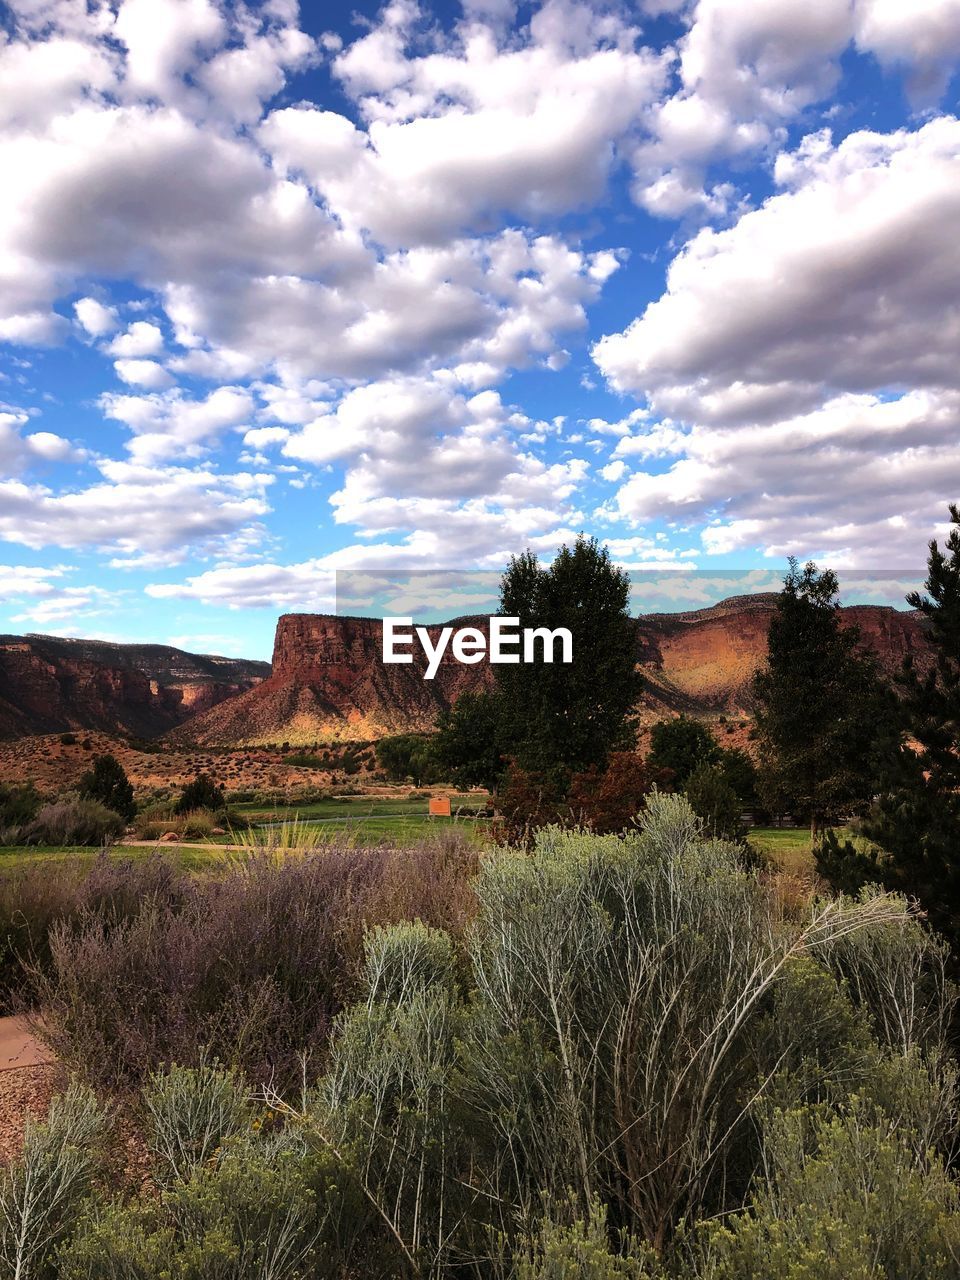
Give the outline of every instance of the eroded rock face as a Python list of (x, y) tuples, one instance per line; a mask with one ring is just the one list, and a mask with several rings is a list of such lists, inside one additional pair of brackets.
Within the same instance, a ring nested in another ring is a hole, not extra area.
[(194, 715), (248, 689), (270, 674), (269, 664), (191, 654), (168, 646), (114, 644), (39, 636), (0, 636), (0, 737), (7, 738), (80, 729), (130, 733), (145, 737), (157, 736)]
[[(449, 706), (465, 691), (489, 687), (493, 675), (487, 663), (465, 666), (446, 653), (434, 681), (423, 680), (423, 652), (415, 645), (412, 665), (383, 665), (380, 620), (293, 613), (278, 620), (271, 679), (187, 722), (171, 735), (175, 740), (208, 745), (372, 739), (387, 734), (432, 728), (441, 709)], [(647, 679), (638, 714), (648, 723), (672, 711), (707, 717), (749, 715), (749, 684), (765, 657), (768, 628), (776, 599), (775, 594), (736, 597), (710, 608), (683, 613), (647, 615), (637, 619), (637, 661)], [(844, 620), (860, 624), (865, 643), (877, 652), (883, 667), (892, 673), (909, 653), (922, 664), (927, 660), (923, 626), (916, 615), (885, 607), (859, 606), (843, 610)], [(461, 618), (448, 625), (486, 627), (486, 619)], [(441, 628), (428, 628), (434, 639)]]

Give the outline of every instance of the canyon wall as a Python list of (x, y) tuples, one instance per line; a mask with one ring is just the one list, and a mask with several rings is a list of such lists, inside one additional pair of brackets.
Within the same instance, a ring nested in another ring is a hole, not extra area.
[(73, 730), (99, 730), (153, 738), (255, 685), (269, 675), (270, 664), (188, 653), (172, 647), (155, 645), (125, 645), (41, 636), (0, 636), (0, 739)]
[[(264, 683), (186, 722), (170, 735), (174, 740), (204, 745), (285, 742), (298, 745), (333, 740), (368, 740), (387, 734), (433, 728), (440, 710), (451, 705), (464, 691), (489, 687), (493, 677), (489, 664), (462, 665), (447, 652), (433, 681), (423, 680), (425, 663), (419, 644), (413, 646), (414, 664), (387, 666), (381, 662), (381, 623), (376, 619), (293, 613), (280, 618), (276, 633), (272, 674)], [(689, 612), (641, 616), (637, 621), (637, 661), (646, 678), (638, 714), (643, 724), (677, 711), (704, 717), (749, 715), (749, 687), (752, 676), (765, 657), (767, 634), (776, 598), (774, 594), (736, 597), (709, 608)], [(880, 606), (857, 606), (842, 610), (845, 621), (860, 624), (865, 644), (877, 653), (883, 668), (892, 674), (908, 653), (927, 661), (923, 625), (916, 615)], [(486, 619), (461, 618), (448, 625), (486, 627)], [(435, 638), (440, 627), (427, 628)]]

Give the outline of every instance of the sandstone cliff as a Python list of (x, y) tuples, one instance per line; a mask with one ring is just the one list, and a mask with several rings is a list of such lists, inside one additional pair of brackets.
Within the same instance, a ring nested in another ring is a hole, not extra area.
[(266, 663), (192, 654), (172, 647), (156, 645), (125, 645), (33, 635), (29, 636), (0, 636), (0, 739), (75, 729), (125, 733), (146, 737), (157, 736), (187, 719), (253, 687), (270, 673)]
[[(451, 705), (462, 692), (488, 686), (492, 674), (486, 663), (465, 667), (446, 654), (434, 681), (423, 680), (423, 664), (385, 666), (381, 661), (381, 624), (374, 619), (293, 613), (279, 618), (271, 677), (262, 684), (186, 722), (170, 735), (174, 740), (205, 745), (373, 739), (384, 734), (431, 729), (441, 708)], [(647, 723), (669, 712), (684, 711), (695, 716), (749, 715), (749, 680), (765, 657), (767, 632), (776, 597), (770, 594), (734, 598), (710, 608), (683, 613), (647, 615), (637, 619), (637, 660), (647, 679), (638, 715)], [(865, 643), (877, 653), (885, 670), (895, 671), (909, 652), (924, 662), (925, 642), (922, 624), (916, 615), (886, 607), (858, 606), (843, 610), (845, 620), (860, 624)], [(453, 624), (485, 626), (485, 619), (463, 619)]]

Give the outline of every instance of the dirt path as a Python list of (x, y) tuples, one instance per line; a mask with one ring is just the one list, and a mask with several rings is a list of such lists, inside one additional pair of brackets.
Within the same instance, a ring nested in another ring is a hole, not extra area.
[(17, 1017), (1, 1017), (0, 1022), (0, 1072), (34, 1067), (51, 1063), (53, 1059), (49, 1051), (32, 1036), (24, 1019)]

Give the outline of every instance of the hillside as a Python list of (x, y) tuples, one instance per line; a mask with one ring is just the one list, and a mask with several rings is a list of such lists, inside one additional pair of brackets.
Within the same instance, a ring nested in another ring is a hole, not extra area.
[[(432, 727), (440, 710), (453, 702), (463, 691), (485, 687), (492, 677), (488, 665), (463, 666), (446, 654), (434, 681), (422, 679), (422, 664), (384, 666), (381, 661), (381, 630), (379, 620), (294, 613), (279, 618), (271, 676), (261, 684), (189, 720), (171, 733), (172, 741), (201, 745), (348, 740), (367, 740), (386, 734)], [(735, 597), (710, 608), (683, 613), (645, 615), (637, 619), (637, 660), (647, 679), (638, 714), (646, 724), (666, 713), (681, 711), (708, 718), (749, 715), (748, 683), (766, 653), (766, 635), (776, 598), (774, 594)], [(881, 606), (856, 606), (843, 610), (844, 618), (861, 626), (865, 643), (877, 653), (884, 668), (893, 673), (909, 652), (924, 662), (926, 645), (922, 625), (917, 615)], [(484, 619), (457, 619), (457, 624), (484, 626)]]
[(81, 729), (154, 737), (252, 687), (270, 675), (269, 663), (198, 654), (163, 645), (130, 645), (36, 635), (18, 636), (0, 635), (0, 739)]

